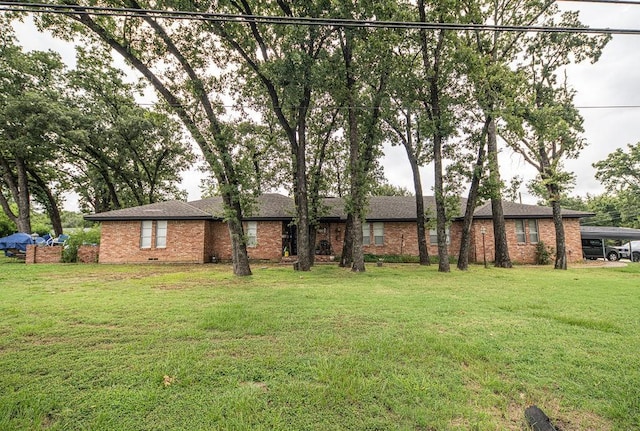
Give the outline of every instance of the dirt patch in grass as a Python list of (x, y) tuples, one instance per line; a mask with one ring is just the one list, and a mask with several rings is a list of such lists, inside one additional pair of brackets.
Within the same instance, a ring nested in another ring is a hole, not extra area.
[(184, 290), (190, 288), (194, 287), (193, 286), (192, 284), (162, 284), (153, 286), (154, 291), (155, 290), (162, 290), (166, 291), (177, 290)]
[(266, 383), (257, 381), (248, 381), (246, 382), (242, 382), (241, 381), (240, 386), (245, 387), (247, 387), (251, 389), (255, 389), (263, 393), (267, 393), (269, 390), (268, 386)]

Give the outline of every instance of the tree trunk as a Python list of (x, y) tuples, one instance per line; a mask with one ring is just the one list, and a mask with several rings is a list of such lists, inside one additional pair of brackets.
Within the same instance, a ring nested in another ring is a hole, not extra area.
[[(438, 251), (439, 263), (438, 268), (439, 272), (450, 272), (450, 267), (446, 231), (447, 222), (444, 189), (442, 154), (442, 146), (444, 141), (441, 110), (440, 86), (441, 72), (441, 55), (445, 38), (445, 30), (440, 30), (437, 36), (437, 43), (431, 54), (433, 58), (429, 58), (428, 36), (424, 28), (420, 33), (422, 56), (425, 78), (429, 84), (428, 99), (422, 100), (434, 128), (433, 137), (434, 174), (435, 180), (434, 190), (435, 194)], [(418, 0), (419, 17), (421, 22), (427, 22), (424, 0)], [(442, 16), (439, 21), (443, 21)]]
[(438, 268), (439, 272), (450, 272), (450, 267), (446, 231), (446, 226), (447, 220), (446, 216), (443, 177), (442, 156), (441, 152), (442, 144), (442, 139), (437, 132), (434, 136), (434, 160), (435, 182), (434, 190), (435, 190), (437, 228), (437, 235), (439, 263)]
[(362, 221), (360, 211), (358, 211), (357, 214), (354, 214), (352, 228), (353, 247), (352, 256), (353, 260), (351, 268), (352, 272), (365, 272), (364, 255), (362, 246), (363, 238), (362, 225)]
[(16, 223), (19, 232), (22, 232), (31, 234), (30, 205), (30, 193), (28, 185), (28, 178), (26, 165), (23, 159), (16, 158), (17, 189), (18, 194), (13, 197), (16, 202), (18, 207), (18, 213)]
[(352, 242), (352, 252), (351, 256), (353, 272), (365, 272), (363, 246), (363, 235), (362, 231), (363, 215), (363, 209), (365, 205), (365, 201), (362, 178), (363, 172), (360, 164), (359, 153), (360, 146), (358, 141), (357, 122), (354, 109), (349, 107), (349, 127), (351, 154), (350, 155), (351, 178), (350, 197), (351, 202), (350, 207), (350, 212), (352, 215), (352, 230), (351, 234)]
[[(473, 220), (473, 214), (475, 210), (477, 202), (480, 183), (484, 164), (485, 132), (483, 132), (474, 169), (471, 183), (468, 195), (463, 223), (461, 241), (457, 266), (458, 270), (468, 270), (471, 235), (471, 228)], [(485, 123), (485, 131), (488, 123)]]
[(37, 186), (35, 190), (40, 192), (35, 195), (39, 197), (38, 201), (42, 200), (41, 204), (45, 207), (51, 221), (54, 233), (56, 237), (63, 233), (61, 217), (57, 201), (51, 190), (42, 178), (33, 171), (29, 170), (31, 176), (34, 180)]
[(555, 269), (567, 270), (567, 266), (566, 245), (564, 227), (559, 199), (559, 193), (557, 185), (550, 184), (547, 188), (551, 199), (554, 225), (555, 229), (556, 247)]
[(352, 59), (353, 55), (352, 46), (352, 35), (350, 29), (345, 29), (342, 50), (345, 69), (345, 82), (347, 102), (347, 116), (348, 138), (350, 153), (349, 159), (350, 183), (350, 202), (348, 213), (352, 215), (351, 249), (352, 271), (357, 272), (365, 272), (364, 255), (362, 249), (362, 220), (365, 197), (363, 188), (364, 184), (364, 162), (361, 158), (360, 143), (356, 110), (356, 83), (352, 68)]
[(241, 220), (242, 214), (240, 203), (232, 198), (231, 194), (225, 193), (222, 197), (226, 207), (230, 209), (233, 214), (227, 222), (231, 240), (232, 250), (233, 275), (244, 276), (252, 275), (249, 262), (244, 231)]
[(311, 261), (310, 257), (311, 249), (309, 230), (309, 212), (306, 174), (305, 147), (304, 143), (299, 141), (297, 148), (296, 167), (296, 191), (297, 234), (298, 234), (297, 242), (298, 254), (297, 252), (298, 264), (295, 268), (302, 271), (309, 271), (311, 268)]
[(340, 261), (340, 267), (348, 267), (352, 265), (353, 259), (353, 215), (349, 213), (345, 224), (344, 241), (343, 240), (342, 255)]
[(428, 251), (426, 231), (426, 222), (423, 193), (418, 163), (416, 158), (408, 145), (405, 145), (405, 147), (412, 170), (414, 185), (416, 205), (417, 233), (419, 260), (420, 265), (430, 265), (430, 261)]
[(509, 255), (501, 193), (501, 182), (499, 170), (495, 119), (491, 116), (488, 122), (487, 137), (487, 146), (489, 173), (489, 179), (491, 190), (491, 201), (493, 221), (495, 250), (495, 254), (494, 267), (511, 268), (512, 264)]

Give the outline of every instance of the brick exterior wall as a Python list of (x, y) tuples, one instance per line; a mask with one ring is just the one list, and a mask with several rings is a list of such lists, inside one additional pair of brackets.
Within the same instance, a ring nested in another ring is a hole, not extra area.
[(99, 263), (142, 263), (153, 262), (176, 263), (202, 263), (206, 262), (204, 241), (207, 221), (191, 220), (168, 220), (167, 228), (166, 248), (156, 248), (156, 221), (153, 222), (151, 248), (140, 248), (141, 226), (141, 221), (106, 221), (102, 223)]
[(40, 246), (28, 244), (27, 247), (26, 254), (25, 263), (29, 264), (44, 263), (60, 263), (62, 260), (62, 256), (63, 246)]
[[(250, 259), (257, 260), (268, 260), (279, 261), (282, 256), (283, 248), (282, 244), (283, 226), (283, 221), (259, 221), (257, 224), (257, 241), (255, 247), (247, 247), (247, 251)], [(230, 235), (226, 223), (216, 221), (209, 224), (207, 235), (206, 247), (210, 247), (211, 256), (215, 256), (218, 260), (231, 260), (232, 256)], [(246, 233), (246, 222), (244, 227)]]
[[(380, 245), (371, 244), (363, 247), (364, 254), (385, 255), (407, 255), (418, 256), (417, 233), (416, 222), (384, 222), (384, 243)], [(341, 254), (344, 237), (345, 223), (328, 223), (325, 225), (321, 226), (321, 231), (317, 233), (316, 244), (325, 239), (330, 241), (332, 253), (335, 255)], [(456, 258), (460, 244), (462, 227), (460, 223), (453, 223), (450, 228), (450, 237), (449, 254), (455, 253)], [(428, 251), (430, 255), (437, 255), (437, 244), (429, 244), (428, 229), (427, 231)], [(374, 243), (373, 230), (373, 226), (370, 222), (371, 236), (371, 242)], [(324, 228), (328, 230), (324, 234)]]
[(209, 263), (212, 257), (214, 257), (219, 260), (231, 260), (232, 255), (230, 235), (228, 227), (226, 223), (217, 221), (213, 222), (207, 222), (206, 226), (205, 249)]
[(258, 222), (257, 227), (257, 245), (254, 247), (248, 247), (249, 259), (272, 260), (278, 260), (282, 257), (283, 249), (282, 241), (283, 229), (283, 225), (282, 221), (269, 221), (265, 222)]
[[(152, 230), (152, 247), (147, 249), (140, 248), (141, 221), (103, 222), (99, 263), (133, 263), (156, 262), (179, 263), (208, 263), (214, 257), (218, 260), (231, 260), (231, 243), (227, 225), (220, 221), (169, 221), (167, 227), (167, 248), (155, 248), (155, 221)], [(380, 245), (369, 245), (364, 247), (364, 253), (379, 255), (418, 255), (415, 222), (384, 222), (384, 243)], [(257, 225), (257, 243), (255, 247), (248, 247), (249, 259), (278, 261), (282, 258), (284, 229), (282, 221), (259, 221)], [(491, 220), (475, 220), (472, 229), (470, 261), (482, 263), (485, 253), (488, 263), (494, 260), (493, 224)], [(510, 256), (514, 263), (535, 263), (535, 245), (528, 242), (519, 245), (516, 240), (515, 221), (508, 218), (506, 225)], [(581, 241), (579, 219), (564, 219), (568, 262), (578, 262), (582, 260)], [(316, 237), (316, 246), (323, 240), (330, 242), (332, 256), (341, 254), (345, 227), (345, 223), (327, 223), (321, 225)], [(552, 219), (538, 219), (539, 239), (552, 248), (555, 244), (555, 231)], [(457, 259), (461, 238), (462, 222), (454, 222), (450, 227), (450, 237), (449, 254)], [(429, 253), (432, 257), (437, 255), (437, 245), (429, 244)], [(482, 225), (486, 228), (484, 249), (481, 232)], [(527, 241), (529, 236), (528, 226), (525, 222)], [(371, 241), (373, 242), (373, 225), (371, 224)]]
[(78, 249), (77, 259), (79, 263), (97, 263), (99, 258), (99, 246), (91, 245), (81, 245)]
[[(510, 257), (513, 263), (530, 264), (535, 263), (535, 255), (536, 243), (529, 242), (529, 227), (525, 221), (525, 229), (526, 243), (518, 243), (516, 235), (516, 223), (514, 219), (505, 219), (505, 225)], [(483, 245), (481, 231), (482, 225), (486, 229), (484, 249), (488, 263), (494, 261), (495, 251), (495, 244), (493, 234), (493, 220), (478, 220), (473, 222), (472, 231), (472, 254), (470, 261), (483, 262)], [(564, 224), (567, 258), (568, 263), (574, 263), (583, 261), (580, 228), (580, 222), (578, 218), (564, 219)], [(555, 228), (552, 219), (537, 219), (539, 239), (548, 247), (555, 248)]]

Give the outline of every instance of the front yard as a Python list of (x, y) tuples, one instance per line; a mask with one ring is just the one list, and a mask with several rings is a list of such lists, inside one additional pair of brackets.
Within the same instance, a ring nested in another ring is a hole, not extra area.
[(410, 430), (524, 430), (524, 408), (536, 403), (564, 430), (627, 430), (640, 428), (640, 264), (619, 268), (583, 268), (557, 272), (547, 267), (502, 269), (474, 267), (467, 273), (437, 274), (437, 267), (421, 268), (416, 265), (369, 265), (365, 274), (354, 274), (334, 266), (318, 266), (309, 273), (293, 272), (289, 266), (253, 266), (254, 276), (236, 279), (225, 265), (173, 266), (25, 265), (0, 258), (0, 429), (23, 430), (206, 430)]

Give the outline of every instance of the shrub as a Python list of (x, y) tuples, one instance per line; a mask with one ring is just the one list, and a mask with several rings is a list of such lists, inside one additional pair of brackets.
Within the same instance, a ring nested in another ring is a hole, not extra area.
[(419, 258), (415, 256), (403, 255), (386, 255), (364, 254), (364, 261), (374, 263), (380, 260), (387, 263), (415, 263), (419, 262)]
[[(386, 263), (419, 263), (419, 256), (407, 255), (387, 255), (365, 254), (364, 257), (365, 262), (375, 263), (381, 260)], [(429, 257), (430, 263), (434, 264), (438, 263), (438, 255), (430, 255)], [(457, 263), (457, 257), (450, 255), (449, 258), (450, 263)]]
[(535, 253), (535, 261), (537, 265), (548, 265), (551, 261), (551, 257), (553, 253), (553, 249), (549, 247), (542, 241), (537, 243)]
[(75, 233), (71, 234), (65, 245), (62, 258), (63, 262), (68, 263), (72, 263), (77, 262), (78, 256), (78, 248), (84, 244), (100, 244), (100, 228), (95, 227), (85, 230), (80, 230)]

